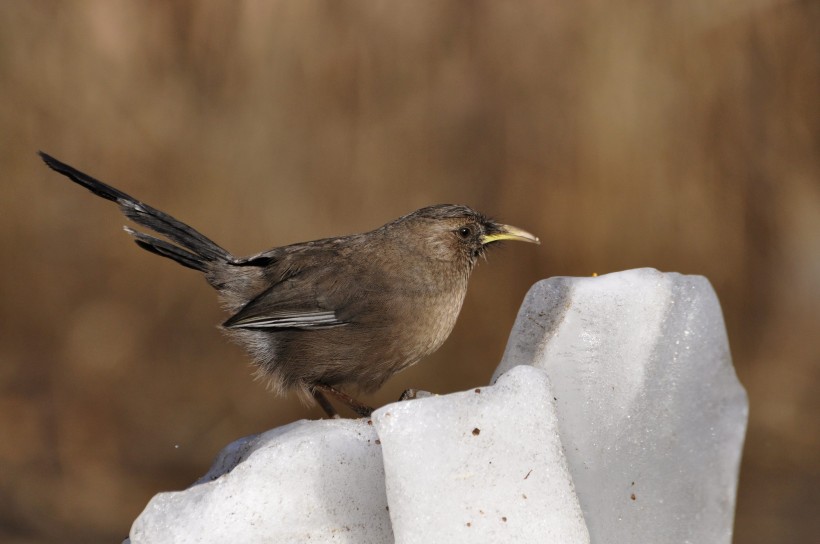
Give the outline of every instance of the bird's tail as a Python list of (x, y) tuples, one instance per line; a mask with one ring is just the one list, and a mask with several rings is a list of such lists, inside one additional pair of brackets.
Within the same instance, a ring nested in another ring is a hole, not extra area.
[(117, 203), (125, 215), (138, 224), (148, 228), (176, 243), (176, 245), (150, 235), (125, 227), (126, 231), (134, 237), (137, 244), (144, 249), (175, 261), (187, 267), (207, 273), (215, 263), (223, 264), (234, 260), (233, 256), (214, 242), (194, 229), (165, 213), (137, 200), (123, 192), (100, 181), (42, 152), (38, 153), (47, 166), (101, 197)]

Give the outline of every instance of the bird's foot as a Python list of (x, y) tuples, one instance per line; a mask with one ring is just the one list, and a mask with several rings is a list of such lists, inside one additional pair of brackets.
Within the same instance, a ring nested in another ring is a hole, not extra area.
[(399, 398), (399, 402), (403, 401), (431, 397), (435, 395), (430, 392), (411, 388), (404, 391)]

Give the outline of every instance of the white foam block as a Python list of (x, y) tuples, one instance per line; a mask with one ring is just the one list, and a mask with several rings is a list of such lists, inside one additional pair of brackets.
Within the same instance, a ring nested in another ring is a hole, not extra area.
[(520, 311), (496, 379), (516, 365), (531, 364), (548, 372), (556, 400), (558, 428), (593, 543), (654, 542), (730, 543), (739, 465), (748, 414), (748, 401), (733, 369), (723, 318), (716, 295), (706, 278), (639, 269), (592, 278), (553, 278), (539, 282), (530, 290)]
[(207, 474), (190, 488), (179, 492), (160, 493), (153, 498), (132, 526), (130, 539), (133, 544), (259, 542), (294, 543), (363, 543), (384, 544), (393, 542), (385, 492), (381, 453), (373, 426), (361, 420), (300, 421), (259, 435), (242, 439), (225, 448)]
[(392, 404), (375, 411), (373, 420), (382, 443), (388, 500), (396, 543), (552, 543), (569, 544), (590, 542), (573, 488), (557, 433), (557, 424), (548, 381), (544, 371), (529, 367), (519, 367), (501, 377), (496, 385), (465, 392)]

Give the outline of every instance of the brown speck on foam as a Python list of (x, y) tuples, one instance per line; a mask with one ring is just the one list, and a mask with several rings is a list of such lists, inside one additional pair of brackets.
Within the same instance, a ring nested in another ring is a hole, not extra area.
[(472, 432), (472, 433), (474, 436), (478, 436), (480, 433), (480, 429), (478, 428), (474, 428)]

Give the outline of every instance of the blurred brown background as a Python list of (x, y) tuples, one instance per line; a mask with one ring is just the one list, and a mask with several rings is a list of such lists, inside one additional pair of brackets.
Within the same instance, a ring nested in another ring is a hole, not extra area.
[(173, 214), (238, 254), (320, 237), (367, 230), (418, 207), (437, 202), (463, 202), (539, 234), (541, 247), (508, 245), (478, 267), (458, 327), (439, 353), (393, 379), (371, 402), (380, 406), (410, 386), (446, 393), (486, 383), (499, 360), (521, 299), (532, 282), (552, 275), (587, 275), (643, 266), (708, 276), (722, 299), (738, 375), (750, 394), (751, 414), (737, 506), (735, 543), (807, 542), (820, 533), (820, 346), (820, 159), (820, 3), (761, 0), (565, 2), (149, 1), (17, 2), (0, 4), (0, 245), (3, 257), (0, 317), (0, 539), (4, 542), (111, 542), (123, 537), (152, 494), (184, 487), (204, 472), (220, 447), (237, 438), (320, 412), (302, 407), (295, 398), (276, 399), (252, 379), (247, 357), (213, 327), (224, 319), (211, 290), (196, 273), (139, 250), (121, 230), (119, 211), (46, 169), (34, 154), (40, 148)]

